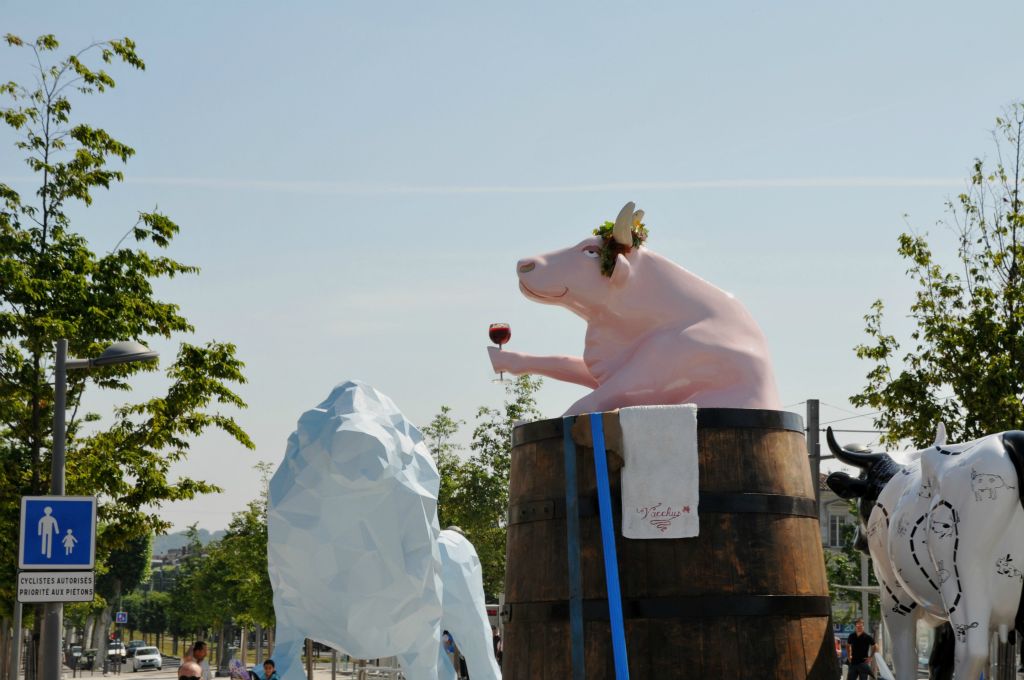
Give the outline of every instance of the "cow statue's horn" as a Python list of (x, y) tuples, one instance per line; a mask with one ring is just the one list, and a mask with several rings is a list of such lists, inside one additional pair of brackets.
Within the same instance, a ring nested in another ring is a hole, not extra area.
[(632, 224), (635, 206), (634, 202), (628, 202), (620, 211), (616, 219), (613, 231), (613, 237), (616, 242), (627, 247), (632, 247), (633, 243), (632, 228)]
[(876, 463), (885, 457), (885, 453), (863, 453), (852, 451), (845, 449), (839, 445), (835, 438), (831, 426), (827, 430), (826, 437), (829, 448), (836, 458), (845, 463), (864, 469), (870, 468)]

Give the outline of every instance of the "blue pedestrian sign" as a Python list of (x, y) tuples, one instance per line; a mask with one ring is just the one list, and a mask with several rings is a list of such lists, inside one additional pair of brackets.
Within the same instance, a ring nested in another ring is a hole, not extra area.
[(19, 554), (19, 569), (26, 569), (93, 569), (95, 561), (96, 513), (96, 501), (95, 497), (45, 496), (27, 497), (22, 497)]
[(116, 613), (115, 620), (115, 624), (128, 624), (128, 613), (123, 611)]

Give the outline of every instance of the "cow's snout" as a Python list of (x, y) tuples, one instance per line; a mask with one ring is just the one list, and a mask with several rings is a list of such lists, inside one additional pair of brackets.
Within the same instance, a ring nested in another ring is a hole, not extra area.
[(517, 272), (521, 274), (527, 273), (535, 269), (537, 263), (533, 260), (522, 260), (517, 263)]

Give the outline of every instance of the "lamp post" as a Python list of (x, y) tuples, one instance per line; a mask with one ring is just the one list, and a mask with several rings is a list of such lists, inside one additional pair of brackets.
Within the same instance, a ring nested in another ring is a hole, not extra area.
[[(69, 359), (67, 355), (68, 343), (67, 339), (59, 339), (56, 346), (54, 415), (53, 420), (53, 446), (51, 472), (51, 495), (65, 495), (65, 459), (67, 370), (87, 370), (91, 368), (126, 363), (157, 360), (159, 354), (134, 341), (118, 342), (108, 346), (100, 356), (94, 359)], [(63, 603), (47, 603), (44, 610), (41, 676), (44, 680), (58, 680), (61, 676), (61, 643), (63, 611)]]

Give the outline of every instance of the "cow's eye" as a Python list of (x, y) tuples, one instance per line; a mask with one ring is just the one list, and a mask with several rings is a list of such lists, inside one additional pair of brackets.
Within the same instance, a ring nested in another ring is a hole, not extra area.
[(594, 258), (598, 258), (600, 253), (600, 249), (595, 246), (587, 246), (582, 251), (587, 257)]

